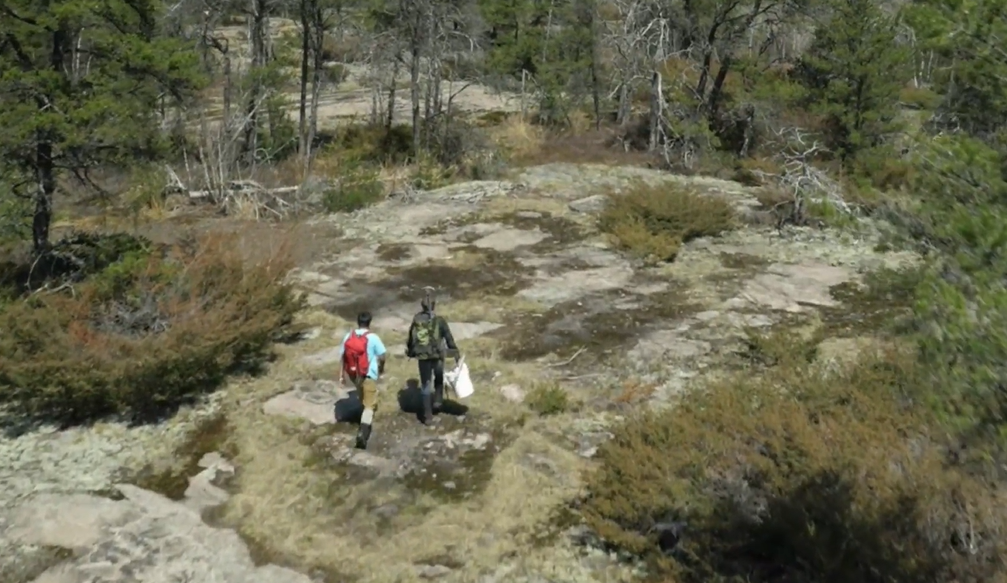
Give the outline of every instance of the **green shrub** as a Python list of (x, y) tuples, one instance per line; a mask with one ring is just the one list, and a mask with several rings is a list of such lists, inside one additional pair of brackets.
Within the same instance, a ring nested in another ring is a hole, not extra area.
[(605, 210), (599, 220), (599, 228), (609, 235), (620, 248), (644, 259), (663, 261), (672, 261), (677, 255), (681, 245), (698, 237), (718, 235), (737, 226), (735, 211), (729, 201), (717, 196), (702, 194), (670, 185), (656, 186), (638, 182), (620, 192), (611, 193)]
[(293, 317), (304, 300), (282, 281), (291, 265), (283, 252), (254, 265), (246, 265), (232, 241), (222, 238), (208, 238), (193, 246), (182, 245), (160, 252), (133, 250), (61, 293), (38, 293), (0, 305), (0, 401), (23, 415), (78, 422), (109, 414), (127, 414), (139, 419), (152, 418), (199, 393), (215, 388), (231, 373), (261, 365), (271, 342), (292, 330)]
[[(689, 395), (673, 410), (636, 414), (613, 432), (615, 437), (599, 449), (597, 470), (589, 475), (582, 510), (591, 528), (613, 547), (647, 559), (651, 580), (681, 583), (800, 581), (810, 583), (991, 581), (1004, 576), (1001, 501), (995, 491), (944, 462), (943, 449), (928, 439), (930, 420), (925, 411), (912, 406), (914, 390), (926, 386), (912, 359), (894, 352), (826, 376), (801, 359), (791, 359), (758, 375), (747, 375)], [(660, 549), (660, 523), (685, 522), (685, 532), (673, 549)]]
[(902, 88), (899, 92), (899, 101), (902, 106), (923, 110), (933, 110), (941, 103), (942, 96), (929, 88), (915, 87), (909, 86)]
[(355, 124), (341, 129), (336, 143), (342, 156), (363, 162), (379, 164), (383, 163), (398, 164), (404, 164), (414, 157), (412, 145), (412, 130), (410, 126), (402, 125), (396, 125), (389, 129), (380, 124), (376, 125), (368, 124)]
[(559, 414), (568, 410), (570, 406), (569, 396), (565, 390), (553, 384), (542, 384), (533, 388), (527, 396), (526, 402), (531, 410), (542, 416), (547, 416)]
[(326, 212), (333, 213), (341, 212), (346, 213), (355, 211), (378, 202), (384, 196), (384, 187), (379, 177), (379, 172), (377, 168), (370, 164), (350, 159), (343, 159), (339, 165), (339, 176), (331, 187), (323, 195), (322, 204)]

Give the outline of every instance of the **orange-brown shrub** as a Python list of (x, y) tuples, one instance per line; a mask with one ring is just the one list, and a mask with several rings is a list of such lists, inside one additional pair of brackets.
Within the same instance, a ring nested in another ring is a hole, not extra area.
[(292, 319), (304, 300), (282, 281), (291, 266), (284, 249), (252, 265), (243, 261), (239, 251), (227, 237), (216, 237), (152, 253), (129, 253), (88, 279), (60, 293), (38, 293), (0, 305), (0, 402), (26, 415), (77, 422), (108, 414), (128, 414), (139, 419), (159, 414), (197, 394), (217, 387), (230, 373), (262, 364), (272, 340), (292, 331)]
[[(647, 559), (652, 580), (671, 582), (727, 581), (876, 582), (971, 582), (1004, 580), (1004, 497), (978, 480), (947, 465), (941, 449), (929, 437), (929, 419), (913, 407), (911, 386), (917, 386), (914, 364), (903, 356), (891, 354), (868, 360), (840, 373), (827, 375), (801, 358), (788, 359), (758, 375), (749, 375), (685, 397), (680, 405), (668, 411), (641, 413), (628, 420), (598, 452), (599, 467), (588, 478), (582, 510), (593, 530), (612, 547)], [(674, 548), (658, 548), (662, 524), (685, 524)]]

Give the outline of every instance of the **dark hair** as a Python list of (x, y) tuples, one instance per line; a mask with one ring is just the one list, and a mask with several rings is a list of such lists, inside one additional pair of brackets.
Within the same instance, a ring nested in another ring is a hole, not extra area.
[(363, 328), (367, 328), (370, 326), (372, 319), (371, 313), (367, 311), (363, 311), (358, 314), (357, 319), (357, 323), (358, 327)]

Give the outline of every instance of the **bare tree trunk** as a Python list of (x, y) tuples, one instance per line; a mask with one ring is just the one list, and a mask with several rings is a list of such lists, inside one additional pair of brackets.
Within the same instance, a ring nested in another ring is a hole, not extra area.
[(322, 51), (326, 29), (323, 13), (315, 2), (312, 21), (311, 49), (312, 59), (310, 102), (310, 109), (307, 134), (305, 142), (304, 161), (304, 176), (306, 181), (311, 168), (312, 150), (317, 134), (319, 101), (322, 83), (323, 55)]
[(261, 80), (257, 76), (261, 74), (266, 62), (266, 55), (267, 47), (265, 42), (267, 10), (267, 0), (250, 0), (251, 25), (249, 35), (251, 43), (252, 57), (251, 75), (253, 75), (253, 85), (250, 91), (246, 105), (246, 115), (244, 131), (244, 152), (249, 164), (254, 164), (257, 148), (258, 128), (259, 122), (258, 109), (263, 91)]
[(414, 156), (419, 156), (422, 147), (421, 140), (420, 95), (420, 71), (422, 44), (421, 30), (422, 22), (422, 9), (415, 0), (412, 0), (413, 4), (412, 9), (414, 13), (412, 21), (410, 44), (410, 73), (412, 117), (412, 139)]
[[(48, 249), (52, 216), (52, 205), (57, 186), (56, 179), (56, 163), (54, 159), (54, 150), (50, 135), (39, 135), (35, 153), (35, 164), (37, 187), (35, 195), (32, 223), (33, 251), (37, 254), (43, 253)], [(66, 32), (60, 27), (52, 32), (50, 56), (50, 68), (54, 75), (64, 76), (63, 69), (67, 40)], [(50, 100), (40, 97), (37, 104), (40, 111), (49, 106)]]
[(624, 81), (619, 85), (619, 97), (618, 118), (617, 123), (621, 126), (625, 127), (629, 123), (631, 111), (629, 89), (629, 83)]
[(433, 114), (434, 82), (435, 78), (433, 57), (431, 55), (428, 59), (426, 86), (423, 97), (424, 104), (422, 140), (424, 149), (429, 149), (431, 142), (431, 129)]
[(371, 99), (372, 103), (371, 112), (371, 124), (376, 127), (379, 122), (381, 114), (381, 86), (380, 77), (376, 62), (377, 56), (372, 52), (370, 58), (371, 62), (370, 65), (372, 82)]
[(302, 33), (300, 72), (300, 89), (298, 126), (299, 146), (298, 150), (303, 157), (308, 155), (307, 136), (308, 79), (312, 29), (310, 19), (309, 0), (300, 0), (300, 18)]
[(394, 115), (397, 80), (400, 68), (400, 62), (399, 58), (394, 58), (392, 71), (391, 80), (388, 92), (387, 113), (385, 125), (386, 132), (390, 134), (394, 121)]
[(600, 82), (597, 69), (597, 54), (596, 49), (592, 48), (592, 53), (590, 69), (591, 84), (591, 88), (595, 121), (595, 126), (596, 130), (600, 130), (601, 122), (601, 109)]
[(660, 136), (663, 102), (661, 76), (659, 72), (655, 71), (652, 76), (651, 91), (650, 130), (649, 145), (648, 149), (652, 152), (656, 150), (659, 144)]
[(223, 96), (223, 127), (227, 128), (231, 120), (233, 95), (233, 85), (232, 64), (228, 46), (225, 39), (222, 50), (224, 81)]
[(706, 105), (707, 115), (711, 121), (717, 117), (720, 104), (720, 100), (723, 94), (723, 86), (732, 63), (732, 55), (728, 53), (722, 61), (715, 79)]

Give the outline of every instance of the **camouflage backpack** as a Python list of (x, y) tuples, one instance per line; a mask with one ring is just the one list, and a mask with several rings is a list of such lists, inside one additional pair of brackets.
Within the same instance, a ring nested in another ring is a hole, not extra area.
[(413, 320), (413, 345), (415, 357), (422, 360), (433, 359), (438, 359), (442, 357), (442, 341), (438, 319), (432, 312), (423, 312), (416, 315)]

